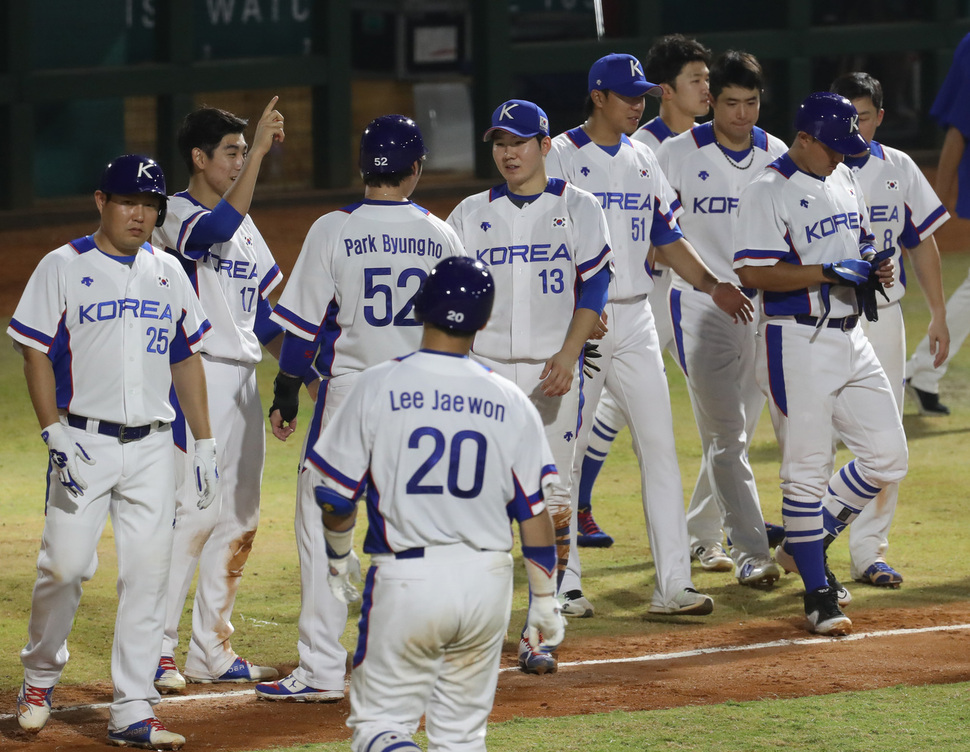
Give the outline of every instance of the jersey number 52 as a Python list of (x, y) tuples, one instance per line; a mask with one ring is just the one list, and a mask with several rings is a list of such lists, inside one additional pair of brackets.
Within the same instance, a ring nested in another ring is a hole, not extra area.
[(393, 274), (392, 269), (387, 267), (379, 267), (364, 269), (364, 299), (374, 303), (363, 307), (364, 318), (370, 326), (381, 327), (390, 325), (399, 326), (421, 326), (411, 315), (414, 296), (428, 275), (423, 269), (409, 268), (402, 270), (397, 276), (396, 287), (399, 291), (396, 297), (400, 298), (406, 296), (405, 301), (395, 312), (395, 294), (391, 284)]

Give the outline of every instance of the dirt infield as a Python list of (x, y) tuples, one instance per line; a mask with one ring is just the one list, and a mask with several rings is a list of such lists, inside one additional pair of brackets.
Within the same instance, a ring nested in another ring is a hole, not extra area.
[[(624, 662), (565, 666), (555, 675), (529, 676), (514, 670), (501, 673), (491, 722), (521, 717), (545, 717), (711, 704), (723, 702), (795, 697), (907, 685), (941, 684), (970, 681), (970, 629), (878, 636), (879, 631), (970, 625), (970, 603), (929, 609), (850, 611), (857, 633), (873, 633), (865, 639), (804, 641), (745, 650), (722, 650), (735, 646), (754, 646), (781, 641), (799, 641), (809, 637), (797, 618), (705, 628), (703, 619), (677, 618), (669, 632), (648, 638), (602, 639), (568, 639), (559, 655), (560, 663), (613, 659)], [(349, 709), (349, 700), (329, 705), (279, 703), (258, 700), (254, 694), (220, 698), (220, 693), (242, 689), (239, 685), (190, 686), (189, 693), (209, 696), (208, 701), (163, 703), (156, 712), (166, 725), (187, 737), (186, 749), (229, 751), (350, 739), (345, 723)], [(0, 749), (38, 751), (104, 749), (108, 715), (106, 708), (58, 712), (58, 708), (111, 702), (110, 683), (96, 685), (59, 687), (54, 694), (55, 712), (47, 726), (37, 737), (27, 737), (11, 716), (0, 720)], [(699, 655), (635, 662), (633, 657), (710, 649)], [(0, 717), (15, 712), (15, 691), (0, 694)], [(507, 644), (502, 666), (515, 666), (515, 646)], [(281, 674), (294, 666), (280, 665)]]
[[(970, 629), (932, 631), (850, 640), (810, 641), (744, 650), (723, 650), (727, 648), (809, 638), (798, 618), (799, 602), (792, 601), (791, 618), (707, 627), (703, 618), (668, 618), (671, 628), (658, 636), (588, 639), (569, 637), (558, 658), (563, 664), (710, 649), (697, 655), (652, 660), (564, 666), (556, 676), (532, 677), (513, 670), (501, 673), (492, 722), (519, 717), (555, 716), (812, 695), (904, 685), (922, 685), (970, 681)], [(273, 703), (257, 700), (254, 694), (226, 697), (220, 694), (241, 689), (239, 685), (191, 686), (187, 694), (211, 697), (199, 702), (163, 702), (157, 714), (170, 728), (187, 736), (189, 750), (235, 750), (349, 739), (345, 723), (350, 706), (347, 700), (331, 705)], [(0, 692), (0, 750), (104, 750), (108, 708), (87, 708), (64, 712), (59, 709), (111, 702), (110, 682), (93, 685), (59, 687), (54, 693), (55, 713), (46, 730), (32, 739), (21, 731), (15, 719), (16, 690)], [(40, 224), (29, 229), (0, 231), (6, 271), (0, 282), (0, 315), (10, 316), (22, 292), (25, 281), (43, 254), (71, 239), (93, 232), (98, 223), (93, 204), (89, 221)], [(319, 215), (348, 203), (346, 198), (332, 197), (292, 206), (258, 205), (251, 213), (285, 273), (290, 271), (309, 227)], [(857, 633), (970, 625), (970, 602), (933, 608), (864, 610), (848, 609)], [(436, 187), (415, 199), (439, 216), (446, 216), (469, 187)], [(953, 219), (936, 235), (943, 251), (965, 249), (970, 224)], [(510, 641), (503, 656), (503, 667), (515, 666), (514, 646)], [(282, 675), (294, 666), (278, 665)]]

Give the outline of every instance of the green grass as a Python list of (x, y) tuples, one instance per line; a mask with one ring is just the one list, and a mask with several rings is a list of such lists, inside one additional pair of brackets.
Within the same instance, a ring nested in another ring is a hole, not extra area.
[[(874, 749), (963, 749), (953, 734), (966, 701), (966, 686), (863, 693), (857, 696), (724, 705), (713, 708), (583, 717), (553, 721), (519, 721), (490, 726), (489, 739), (492, 750), (647, 749)], [(954, 412), (946, 418), (920, 418), (909, 404), (904, 419), (910, 442), (910, 472), (902, 487), (891, 539), (890, 560), (907, 576), (903, 590), (892, 592), (857, 585), (850, 610), (867, 608), (911, 608), (966, 601), (970, 590), (970, 559), (965, 555), (968, 526), (965, 508), (970, 479), (965, 437), (970, 429), (970, 346), (957, 355), (943, 384), (943, 398)], [(716, 599), (715, 613), (694, 625), (645, 615), (654, 577), (640, 502), (639, 479), (627, 432), (623, 432), (603, 471), (595, 495), (596, 520), (617, 539), (612, 549), (583, 549), (584, 587), (597, 609), (597, 618), (569, 622), (569, 636), (645, 635), (761, 620), (794, 619), (800, 612), (800, 582), (789, 576), (769, 592), (738, 587), (732, 577), (695, 570), (695, 585)], [(19, 651), (24, 644), (43, 515), (45, 452), (28, 399), (20, 358), (9, 345), (0, 348), (0, 411), (5, 433), (0, 461), (4, 487), (0, 506), (0, 690), (10, 691), (22, 681)], [(268, 436), (261, 525), (235, 607), (233, 647), (241, 654), (264, 663), (291, 667), (296, 661), (299, 576), (293, 529), (296, 467), (310, 407), (304, 395), (298, 433), (285, 445)], [(116, 602), (114, 549), (110, 524), (99, 547), (100, 569), (86, 588), (70, 640), (71, 659), (61, 681), (72, 684), (107, 681)], [(684, 495), (690, 495), (699, 464), (699, 445), (682, 375), (667, 361)], [(751, 456), (766, 517), (780, 522), (777, 449), (766, 413), (755, 435)], [(914, 290), (905, 300), (910, 352), (925, 332), (927, 313), (921, 294)], [(947, 293), (964, 280), (970, 254), (944, 256)], [(518, 567), (512, 625), (524, 621), (527, 595), (524, 573)], [(841, 738), (837, 720), (844, 713), (860, 725), (870, 713), (876, 720)], [(847, 576), (848, 554), (842, 540), (830, 552), (835, 571)], [(270, 393), (276, 364), (265, 362), (259, 370), (263, 398)], [(342, 641), (350, 649), (356, 637), (355, 612)], [(926, 706), (919, 716), (907, 721), (904, 710)], [(182, 623), (183, 656), (189, 611)], [(597, 729), (597, 739), (588, 739), (587, 729)]]
[[(808, 750), (850, 752), (937, 750), (956, 752), (970, 749), (967, 728), (970, 717), (967, 700), (970, 684), (921, 687), (902, 686), (878, 690), (792, 699), (723, 703), (718, 705), (637, 712), (618, 711), (606, 714), (569, 716), (553, 719), (518, 719), (489, 725), (487, 740), (489, 752), (711, 752), (774, 752), (780, 750)], [(347, 741), (275, 749), (280, 752), (346, 752)], [(419, 744), (427, 744), (423, 732), (415, 736)]]

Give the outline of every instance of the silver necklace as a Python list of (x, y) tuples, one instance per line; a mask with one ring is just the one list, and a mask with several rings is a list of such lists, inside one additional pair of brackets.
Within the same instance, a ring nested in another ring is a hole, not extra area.
[(747, 170), (753, 163), (754, 152), (753, 143), (753, 130), (749, 135), (749, 149), (750, 151), (748, 163), (745, 165), (740, 165), (730, 156), (725, 148), (720, 143), (717, 139), (716, 134), (714, 136), (715, 142), (721, 152), (729, 164), (736, 169), (741, 170)]

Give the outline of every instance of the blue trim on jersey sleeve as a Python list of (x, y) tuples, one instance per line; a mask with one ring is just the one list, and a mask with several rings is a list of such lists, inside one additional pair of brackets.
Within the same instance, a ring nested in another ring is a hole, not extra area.
[(362, 487), (363, 479), (357, 480), (345, 475), (331, 465), (316, 452), (314, 450), (312, 446), (308, 445), (306, 456), (306, 460), (311, 463), (322, 473), (352, 493), (356, 497)]
[(592, 310), (599, 314), (603, 313), (608, 297), (608, 290), (611, 277), (610, 267), (605, 265), (595, 274), (587, 279), (579, 277), (577, 281), (578, 291), (578, 297), (575, 309), (584, 308)]
[[(212, 210), (207, 210), (188, 194), (181, 194), (205, 210), (193, 215), (190, 219), (183, 223), (179, 239), (179, 245), (190, 258), (200, 258), (214, 245), (229, 241), (243, 222), (244, 216), (225, 200), (221, 199)], [(189, 224), (201, 213), (202, 215), (192, 228), (189, 238), (185, 240), (185, 233)]]
[(37, 330), (27, 326), (15, 319), (10, 320), (9, 327), (25, 338), (31, 339), (41, 345), (44, 351), (49, 351), (53, 342), (53, 338)]
[(592, 260), (583, 264), (578, 266), (578, 270), (581, 277), (585, 277), (592, 270), (603, 264), (608, 254), (611, 253), (611, 249), (609, 245), (604, 245), (599, 254)]
[(557, 475), (558, 471), (555, 465), (556, 464), (544, 465), (540, 474), (543, 481), (546, 477), (550, 475)]
[(690, 132), (698, 148), (702, 148), (716, 142), (712, 124), (710, 122), (693, 127)]
[(651, 243), (656, 246), (667, 245), (683, 238), (683, 234), (678, 224), (674, 218), (672, 211), (665, 213), (660, 210), (660, 203), (658, 198), (654, 195), (653, 219), (650, 232)]
[(274, 313), (285, 321), (306, 334), (305, 339), (315, 339), (319, 331), (319, 324), (315, 324), (301, 318), (288, 309), (281, 305), (277, 304), (274, 308)]
[(782, 414), (787, 415), (787, 398), (783, 362), (783, 326), (769, 324), (765, 330), (769, 386), (771, 397)]
[(515, 490), (513, 497), (506, 503), (506, 511), (509, 519), (520, 522), (534, 517), (545, 509), (541, 489), (530, 495), (525, 492), (517, 475), (513, 472), (512, 476), (513, 486)]
[(283, 327), (271, 319), (272, 307), (266, 298), (260, 298), (257, 304), (254, 323), (253, 330), (261, 344), (267, 345), (278, 336), (285, 331)]
[(672, 136), (676, 135), (658, 115), (640, 128), (651, 133), (661, 143)]
[(279, 369), (285, 373), (294, 376), (302, 377), (312, 364), (317, 351), (315, 344), (311, 344), (305, 339), (286, 330), (283, 339), (279, 356)]
[(746, 259), (755, 260), (761, 260), (772, 259), (779, 261), (786, 257), (790, 253), (786, 251), (749, 249), (743, 249), (735, 252), (734, 259), (735, 262)]
[(272, 267), (263, 277), (259, 285), (259, 290), (261, 295), (265, 295), (268, 288), (277, 278), (283, 276), (277, 264), (274, 263)]
[[(940, 205), (936, 210), (932, 212), (922, 224), (915, 228), (920, 238), (927, 230), (927, 229), (940, 219), (945, 214), (946, 210), (944, 206)], [(911, 213), (909, 206), (906, 206), (907, 216), (907, 220), (910, 221)], [(907, 247), (911, 248), (916, 246), (911, 246), (904, 243)]]

